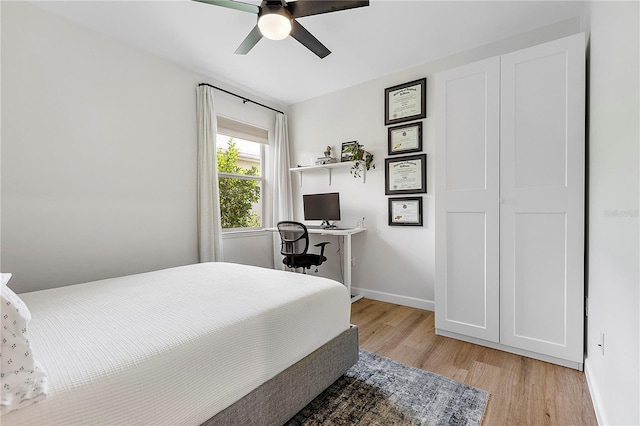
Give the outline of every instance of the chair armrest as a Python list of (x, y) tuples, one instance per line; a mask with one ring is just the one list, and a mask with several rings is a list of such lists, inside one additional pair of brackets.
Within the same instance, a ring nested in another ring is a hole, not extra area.
[(330, 244), (330, 242), (322, 242), (314, 245), (314, 247), (321, 247), (320, 257), (321, 256), (325, 255), (324, 254), (325, 245)]

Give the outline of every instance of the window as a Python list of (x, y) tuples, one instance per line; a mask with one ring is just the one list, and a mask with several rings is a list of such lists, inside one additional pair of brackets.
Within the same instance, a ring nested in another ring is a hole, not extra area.
[(263, 167), (267, 134), (266, 130), (256, 128), (218, 116), (218, 131), (216, 143), (217, 166), (218, 174), (222, 229), (258, 228), (262, 226), (263, 208), (262, 198), (264, 186)]

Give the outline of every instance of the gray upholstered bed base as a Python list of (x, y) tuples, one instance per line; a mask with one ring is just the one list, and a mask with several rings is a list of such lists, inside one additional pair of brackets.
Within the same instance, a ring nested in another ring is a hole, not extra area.
[(358, 361), (358, 330), (355, 325), (281, 373), (254, 390), (243, 398), (217, 414), (203, 424), (207, 426), (220, 425), (281, 425), (286, 422), (341, 376), (344, 372)]

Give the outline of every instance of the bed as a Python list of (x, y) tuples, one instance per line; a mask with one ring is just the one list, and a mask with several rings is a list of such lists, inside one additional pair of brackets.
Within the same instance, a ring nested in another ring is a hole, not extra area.
[(173, 425), (184, 424), (283, 424), (358, 360), (357, 329), (350, 325), (350, 298), (343, 284), (324, 278), (216, 261), (29, 293), (19, 295), (31, 312), (28, 334), (33, 353), (46, 373), (49, 387), (47, 397), (39, 402), (3, 415), (0, 419), (3, 425), (32, 424), (42, 425), (133, 424)]

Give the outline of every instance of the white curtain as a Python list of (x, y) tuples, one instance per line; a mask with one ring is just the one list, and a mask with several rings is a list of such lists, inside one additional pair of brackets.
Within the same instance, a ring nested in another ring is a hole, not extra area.
[(274, 225), (283, 220), (293, 220), (293, 206), (291, 182), (289, 169), (290, 165), (289, 147), (287, 117), (283, 114), (277, 112), (275, 126), (275, 136), (273, 160), (273, 169), (274, 173), (273, 186), (273, 217)]
[(198, 202), (198, 238), (199, 258), (200, 262), (222, 261), (222, 234), (217, 172), (216, 149), (217, 121), (214, 106), (213, 88), (206, 86), (197, 86), (197, 120), (198, 162), (197, 168), (198, 180), (197, 192)]

